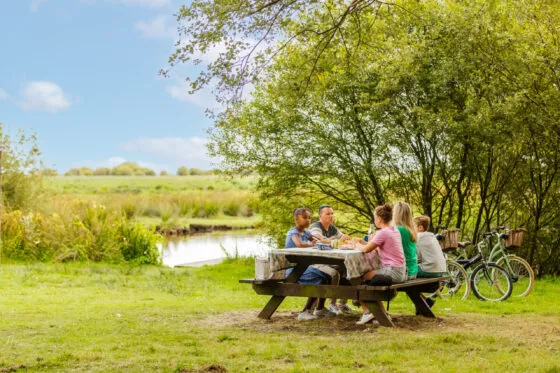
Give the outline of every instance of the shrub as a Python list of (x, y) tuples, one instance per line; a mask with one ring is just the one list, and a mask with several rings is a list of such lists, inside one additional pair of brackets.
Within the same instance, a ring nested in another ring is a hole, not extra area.
[(159, 251), (156, 245), (160, 238), (149, 229), (141, 224), (129, 225), (123, 224), (120, 228), (120, 232), (122, 237), (122, 241), (120, 245), (120, 251), (123, 257), (126, 261), (138, 264), (150, 264), (161, 265), (161, 260)]
[(185, 176), (189, 175), (189, 172), (187, 168), (188, 167), (182, 166), (178, 168), (177, 173), (178, 176)]

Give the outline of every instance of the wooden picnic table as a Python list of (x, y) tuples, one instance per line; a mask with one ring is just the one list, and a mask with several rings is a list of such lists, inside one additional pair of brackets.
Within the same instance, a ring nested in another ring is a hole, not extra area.
[[(380, 324), (384, 326), (394, 326), (382, 302), (385, 301), (389, 302), (396, 296), (399, 291), (404, 291), (414, 304), (419, 314), (428, 317), (436, 317), (425, 301), (423, 293), (437, 291), (443, 278), (421, 278), (388, 286), (369, 286), (360, 284), (360, 276), (372, 268), (359, 250), (334, 250), (324, 251), (311, 248), (298, 249), (281, 249), (271, 250), (270, 257), (271, 270), (274, 271), (289, 267), (294, 267), (292, 271), (285, 280), (258, 280), (252, 279), (240, 280), (241, 283), (251, 283), (255, 292), (261, 295), (271, 295), (270, 299), (258, 316), (260, 318), (269, 319), (287, 296), (347, 299), (360, 300), (366, 303)], [(296, 284), (299, 278), (309, 266), (315, 264), (338, 265), (344, 277), (340, 285), (308, 285)]]

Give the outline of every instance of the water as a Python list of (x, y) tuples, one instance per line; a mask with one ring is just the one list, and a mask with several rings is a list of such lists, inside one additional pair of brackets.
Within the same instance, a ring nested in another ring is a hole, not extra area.
[(251, 231), (228, 231), (194, 235), (179, 239), (170, 240), (159, 245), (160, 252), (162, 252), (162, 259), (164, 265), (172, 267), (182, 265), (196, 266), (206, 264), (213, 264), (218, 263), (226, 257), (225, 249), (229, 256), (235, 256), (237, 251), (237, 255), (242, 256), (258, 256), (265, 255), (271, 247), (266, 243), (266, 237), (257, 234)]

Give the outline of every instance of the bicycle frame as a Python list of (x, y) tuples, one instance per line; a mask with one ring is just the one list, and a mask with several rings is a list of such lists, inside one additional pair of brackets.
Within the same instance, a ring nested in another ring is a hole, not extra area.
[(492, 237), (496, 237), (497, 241), (493, 247), (489, 254), (489, 262), (496, 262), (503, 257), (504, 260), (504, 265), (503, 265), (510, 275), (515, 282), (517, 280), (517, 276), (510, 263), (507, 252), (502, 242), (500, 233), (493, 232), (493, 236), (489, 237), (489, 241), (491, 244)]

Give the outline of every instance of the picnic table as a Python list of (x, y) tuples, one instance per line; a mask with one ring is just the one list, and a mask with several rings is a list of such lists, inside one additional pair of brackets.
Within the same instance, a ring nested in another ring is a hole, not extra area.
[[(372, 268), (360, 250), (320, 250), (313, 248), (295, 248), (293, 249), (275, 249), (270, 251), (270, 270), (275, 271), (292, 267), (292, 271), (285, 280), (268, 280), (248, 279), (240, 280), (241, 283), (250, 283), (257, 294), (272, 296), (259, 314), (259, 318), (269, 319), (287, 296), (347, 299), (360, 300), (366, 303), (380, 324), (384, 326), (394, 326), (382, 302), (389, 302), (396, 296), (399, 291), (404, 291), (414, 304), (419, 314), (428, 317), (436, 317), (425, 301), (424, 293), (437, 291), (443, 278), (422, 278), (388, 286), (376, 286), (360, 285), (360, 276)], [(309, 266), (314, 264), (338, 265), (343, 276), (340, 285), (304, 285), (295, 283)]]

